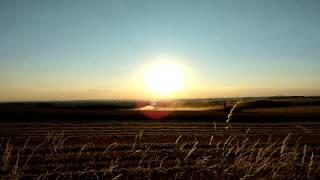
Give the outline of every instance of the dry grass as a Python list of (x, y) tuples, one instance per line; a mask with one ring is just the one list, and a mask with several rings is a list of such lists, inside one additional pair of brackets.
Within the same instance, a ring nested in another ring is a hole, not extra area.
[[(304, 178), (302, 177), (314, 178), (318, 175), (319, 163), (315, 158), (314, 152), (309, 152), (306, 144), (302, 150), (297, 144), (289, 146), (290, 134), (280, 142), (271, 142), (268, 144), (261, 144), (258, 139), (254, 144), (249, 144), (249, 139), (247, 138), (240, 143), (238, 136), (230, 136), (223, 142), (220, 141), (214, 144), (211, 138), (209, 145), (208, 149), (198, 149), (199, 142), (195, 140), (191, 148), (186, 149), (185, 146), (190, 144), (187, 142), (181, 143), (181, 146), (169, 151), (159, 149), (158, 153), (164, 151), (163, 155), (154, 158), (152, 155), (156, 151), (150, 151), (150, 147), (142, 150), (140, 142), (135, 137), (134, 147), (139, 147), (139, 149), (132, 148), (135, 152), (130, 155), (127, 159), (121, 157), (121, 151), (114, 150), (120, 143), (114, 142), (107, 146), (106, 150), (102, 152), (102, 155), (111, 159), (105, 164), (108, 164), (105, 169), (93, 169), (94, 166), (85, 167), (76, 171), (61, 167), (66, 171), (61, 171), (59, 167), (44, 173), (37, 175), (41, 179), (51, 177), (59, 178), (74, 177), (82, 177), (101, 176), (103, 171), (105, 176), (109, 175), (114, 179), (120, 179), (126, 177), (125, 170), (136, 171), (152, 177), (152, 172), (168, 171), (172, 168), (176, 167), (179, 172), (183, 172), (190, 167), (195, 174), (199, 171), (206, 169), (207, 173), (213, 175), (237, 177), (244, 179), (264, 177), (275, 178), (284, 178), (291, 174), (293, 178)], [(24, 171), (27, 170), (31, 172), (33, 165), (28, 168), (28, 163), (36, 160), (39, 156), (48, 157), (47, 161), (54, 159), (58, 160), (71, 158), (57, 152), (65, 147), (59, 145), (64, 139), (60, 136), (54, 136), (50, 135), (45, 142), (35, 147), (29, 155), (24, 155), (23, 151), (26, 147), (18, 151), (16, 155), (12, 156), (12, 151), (13, 145), (8, 141), (3, 152), (2, 161), (2, 174), (3, 179), (19, 179), (24, 177)], [(78, 162), (88, 161), (87, 163), (97, 164), (99, 152), (86, 154), (86, 149), (90, 147), (90, 143), (85, 143), (75, 155)], [(137, 159), (137, 165), (130, 165), (128, 158)], [(175, 157), (175, 165), (170, 164), (172, 157)], [(173, 144), (177, 144), (182, 135), (181, 134)], [(53, 151), (44, 151), (49, 154), (42, 154), (44, 149)], [(51, 137), (52, 145), (48, 144)], [(150, 164), (146, 167), (147, 162)], [(159, 166), (155, 166), (158, 162)]]
[[(35, 137), (29, 137), (19, 145), (11, 140), (7, 140), (1, 150), (2, 156), (0, 178), (5, 179), (20, 179), (24, 178), (45, 179), (81, 179), (85, 178), (106, 179), (136, 179), (147, 178), (151, 179), (162, 177), (166, 179), (180, 178), (209, 179), (224, 179), (228, 178), (237, 179), (257, 179), (261, 178), (272, 179), (314, 179), (320, 175), (320, 168), (319, 153), (310, 145), (304, 144), (300, 145), (302, 141), (299, 137), (289, 133), (287, 136), (277, 137), (270, 136), (265, 138), (250, 136), (249, 128), (241, 133), (228, 135), (229, 131), (215, 125), (214, 131), (221, 134), (210, 134), (198, 136), (191, 136), (187, 134), (176, 135), (173, 140), (162, 143), (158, 143), (160, 136), (153, 138), (154, 142), (147, 142), (149, 135), (145, 134), (147, 130), (141, 130), (131, 137), (131, 143), (122, 143), (115, 140), (111, 143), (98, 145), (91, 139), (79, 138), (78, 146), (69, 146), (73, 141), (70, 135), (65, 136), (65, 131), (58, 132), (54, 131), (49, 132), (42, 142), (35, 142)], [(99, 137), (101, 141), (109, 136)]]

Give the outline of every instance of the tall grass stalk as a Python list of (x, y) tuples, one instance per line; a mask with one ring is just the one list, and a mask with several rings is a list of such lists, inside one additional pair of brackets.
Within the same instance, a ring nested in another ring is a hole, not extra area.
[(308, 178), (309, 178), (311, 170), (312, 170), (313, 160), (314, 156), (313, 152), (312, 152), (308, 166)]
[(7, 171), (9, 170), (9, 166), (10, 162), (12, 149), (13, 147), (10, 143), (10, 139), (9, 139), (6, 144), (2, 159), (2, 169), (3, 171)]
[(239, 101), (233, 106), (228, 115), (228, 117), (226, 121), (226, 123), (228, 123), (232, 120), (233, 112), (237, 106), (241, 103), (241, 100)]
[(179, 140), (182, 136), (183, 135), (178, 135), (180, 136), (176, 139), (175, 144), (177, 144)]

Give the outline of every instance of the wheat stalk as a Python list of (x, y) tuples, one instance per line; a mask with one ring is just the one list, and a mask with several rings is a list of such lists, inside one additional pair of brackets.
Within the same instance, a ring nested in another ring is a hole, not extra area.
[(112, 178), (112, 180), (117, 180), (123, 175), (121, 174), (118, 175)]
[(237, 106), (241, 103), (241, 100), (239, 101), (233, 106), (228, 115), (228, 117), (226, 121), (226, 123), (230, 123), (228, 122), (231, 121), (233, 113), (233, 112)]
[(209, 144), (210, 147), (211, 145), (213, 140), (213, 136), (212, 134)]
[(175, 144), (177, 144), (179, 140), (182, 136), (181, 134), (177, 139), (176, 138)]
[(11, 179), (14, 180), (19, 180), (21, 176), (20, 172), (21, 173), (19, 166), (20, 157), (21, 153), (20, 155), (20, 150), (18, 150), (17, 156), (16, 163), (13, 168), (11, 172)]
[(11, 156), (12, 149), (13, 147), (10, 143), (10, 139), (9, 139), (6, 144), (5, 150), (3, 154), (2, 163), (3, 161), (3, 168), (2, 166), (3, 171), (4, 171), (8, 170)]
[(139, 132), (139, 135), (140, 143), (144, 132), (144, 130), (142, 130)]
[(116, 142), (111, 143), (113, 144), (108, 145), (104, 152), (101, 154), (103, 155), (109, 150), (114, 148), (120, 143)]
[(308, 179), (310, 175), (310, 173), (312, 168), (314, 155), (312, 151), (312, 153), (310, 159), (310, 161), (308, 165)]
[(196, 141), (194, 145), (188, 153), (187, 156), (183, 159), (185, 160), (189, 159), (188, 158), (192, 153), (194, 151), (198, 148), (196, 147), (198, 143), (198, 141)]
[(303, 166), (305, 161), (306, 156), (307, 146), (305, 143), (303, 151), (303, 155), (301, 163)]
[(159, 168), (162, 168), (163, 161), (169, 156), (165, 156), (165, 157), (161, 159), (160, 163)]
[(284, 151), (286, 150), (287, 142), (291, 134), (288, 134), (284, 140), (282, 144), (280, 154), (281, 152), (281, 156), (283, 156)]

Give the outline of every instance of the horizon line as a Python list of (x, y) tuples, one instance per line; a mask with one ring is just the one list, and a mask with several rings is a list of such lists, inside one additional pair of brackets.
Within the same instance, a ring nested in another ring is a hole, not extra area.
[(80, 101), (158, 101), (187, 100), (196, 100), (215, 99), (234, 99), (253, 98), (271, 98), (282, 97), (287, 98), (285, 97), (292, 98), (300, 98), (298, 97), (305, 98), (320, 98), (320, 95), (310, 95), (306, 96), (300, 95), (277, 95), (275, 96), (248, 96), (228, 97), (218, 97), (198, 98), (164, 98), (160, 99), (144, 98), (139, 99), (137, 98), (130, 98), (120, 99), (122, 98), (116, 99), (75, 99), (65, 100), (61, 99), (51, 100), (7, 100), (1, 101), (0, 99), (0, 103), (27, 103), (46, 102), (70, 102), (75, 101), (73, 102)]

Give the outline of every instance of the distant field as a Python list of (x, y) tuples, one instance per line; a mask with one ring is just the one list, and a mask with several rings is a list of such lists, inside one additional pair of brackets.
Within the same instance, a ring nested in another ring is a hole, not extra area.
[(198, 179), (255, 179), (259, 178), (272, 179), (314, 179), (320, 176), (320, 123), (266, 123), (262, 124), (252, 123), (233, 123), (231, 129), (226, 129), (224, 123), (171, 123), (158, 121), (151, 123), (83, 123), (65, 122), (55, 123), (51, 122), (33, 123), (2, 123), (0, 127), (0, 146), (1, 164), (0, 175), (2, 179), (30, 178), (47, 179), (81, 179), (85, 178), (100, 179), (183, 179), (187, 178)]
[(285, 107), (267, 108), (263, 108), (247, 109), (241, 111), (243, 112), (247, 112), (264, 113), (320, 113), (320, 106), (296, 106), (294, 107)]

